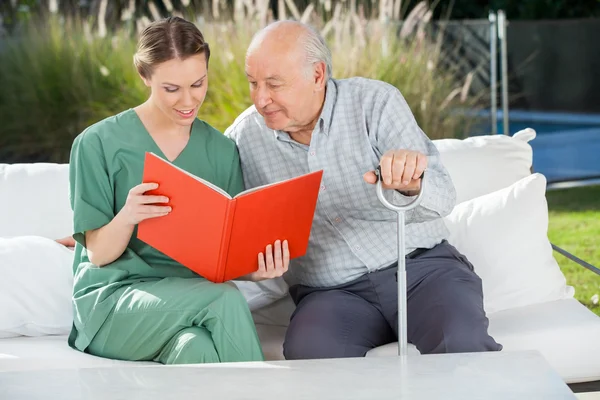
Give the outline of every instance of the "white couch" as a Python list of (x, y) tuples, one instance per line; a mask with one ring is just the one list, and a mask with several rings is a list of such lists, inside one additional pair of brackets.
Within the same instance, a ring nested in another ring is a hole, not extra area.
[[(483, 281), (486, 312), (490, 321), (489, 333), (508, 351), (536, 349), (541, 352), (567, 383), (600, 380), (600, 319), (573, 298), (574, 289), (568, 286), (554, 258), (547, 237), (547, 207), (545, 199), (545, 178), (538, 174), (531, 174), (532, 150), (528, 142), (535, 138), (535, 132), (529, 129), (512, 136), (484, 136), (463, 140), (449, 139), (434, 141), (457, 189), (458, 203), (452, 214), (445, 219), (454, 245), (471, 259)], [(0, 371), (29, 369), (119, 365), (124, 362), (105, 359), (81, 353), (68, 347), (66, 340), (71, 324), (71, 272), (72, 252), (50, 240), (71, 235), (71, 212), (68, 199), (68, 164), (0, 164)], [(279, 279), (258, 284), (238, 283), (252, 310), (267, 360), (282, 359), (282, 342), (293, 306), (284, 283)], [(396, 343), (371, 350), (366, 356), (389, 356), (397, 354)], [(411, 344), (410, 352), (419, 353)]]

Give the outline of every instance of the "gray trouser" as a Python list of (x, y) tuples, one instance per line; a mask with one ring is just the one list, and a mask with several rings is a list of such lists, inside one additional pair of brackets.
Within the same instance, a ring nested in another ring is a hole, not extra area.
[[(290, 287), (290, 293), (297, 306), (291, 318), (284, 344), (285, 359), (360, 357), (372, 348), (396, 341), (398, 316), (396, 270), (397, 264), (387, 268), (367, 274), (354, 281), (334, 287), (318, 288), (297, 285)], [(407, 282), (407, 322), (408, 340), (416, 346), (421, 353), (440, 353), (498, 351), (503, 348), (488, 333), (488, 320), (484, 311), (481, 279), (474, 273), (472, 264), (450, 244), (444, 241), (436, 247), (406, 258)]]

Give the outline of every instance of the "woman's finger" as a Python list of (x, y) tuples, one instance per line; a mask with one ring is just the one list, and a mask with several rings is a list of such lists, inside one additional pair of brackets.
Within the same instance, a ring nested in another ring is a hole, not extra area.
[(129, 192), (130, 194), (137, 195), (145, 193), (145, 192), (150, 190), (157, 189), (159, 185), (157, 183), (153, 183), (149, 182), (150, 183), (143, 183), (136, 186), (132, 188)]
[(264, 275), (265, 271), (266, 273), (266, 268), (263, 254), (261, 251), (258, 255), (258, 268), (257, 272)]
[(169, 202), (169, 198), (165, 196), (144, 195), (140, 195), (142, 196), (139, 196), (139, 204), (152, 204), (167, 203)]
[(290, 256), (289, 251), (288, 242), (289, 241), (285, 240), (283, 242), (283, 247), (282, 251), (283, 257), (284, 273), (288, 271)]
[(172, 210), (170, 206), (163, 206), (145, 205), (141, 205), (139, 209), (139, 213), (144, 215), (149, 214), (163, 214), (168, 213)]
[(281, 242), (280, 240), (276, 240), (274, 244), (274, 255), (275, 269), (277, 270), (281, 270), (283, 269), (282, 250), (281, 246)]
[(274, 268), (273, 252), (272, 245), (268, 245), (266, 248), (265, 254), (266, 260), (266, 270), (268, 274), (272, 273), (275, 267)]

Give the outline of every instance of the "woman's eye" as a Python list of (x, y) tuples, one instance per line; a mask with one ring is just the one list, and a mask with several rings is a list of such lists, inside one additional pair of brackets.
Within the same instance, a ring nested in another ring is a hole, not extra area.
[(203, 86), (203, 83), (199, 83), (199, 84), (192, 85), (193, 88), (199, 88)]
[(171, 88), (165, 87), (165, 91), (169, 93), (173, 93), (177, 91), (179, 89), (175, 88)]

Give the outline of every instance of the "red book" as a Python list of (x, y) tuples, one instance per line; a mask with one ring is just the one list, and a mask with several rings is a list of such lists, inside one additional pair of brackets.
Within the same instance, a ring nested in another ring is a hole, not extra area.
[(304, 255), (307, 247), (323, 171), (318, 171), (280, 182), (247, 190), (232, 198), (222, 189), (172, 164), (168, 161), (152, 153), (146, 153), (143, 177), (143, 182), (156, 182), (160, 187), (145, 194), (167, 195), (172, 210), (168, 215), (144, 220), (138, 226), (137, 237), (141, 240), (209, 280), (219, 283), (246, 275), (258, 269), (258, 254), (265, 251), (266, 246), (278, 240), (288, 240), (290, 259)]

